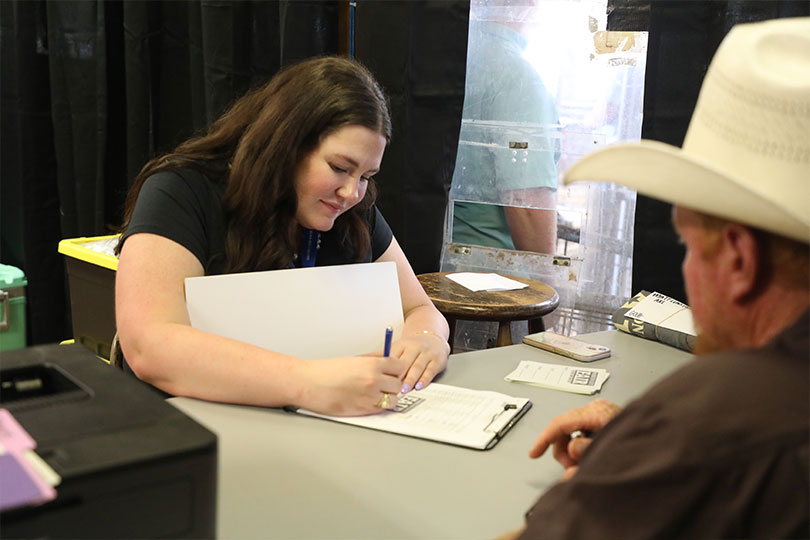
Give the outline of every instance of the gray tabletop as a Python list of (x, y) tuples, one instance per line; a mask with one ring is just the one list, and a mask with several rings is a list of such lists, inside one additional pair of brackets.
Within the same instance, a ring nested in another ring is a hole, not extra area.
[[(613, 330), (580, 337), (587, 341), (611, 347), (613, 356), (586, 365), (525, 345), (519, 345), (453, 355), (440, 382), (464, 387), (493, 390), (533, 400), (533, 407), (492, 450), (480, 451), (346, 425), (272, 409), (212, 403), (186, 398), (173, 398), (168, 401), (219, 435), (218, 537), (224, 539), (249, 538), (387, 538), (460, 539), (488, 538), (522, 526), (524, 513), (542, 492), (559, 479), (562, 470), (549, 454), (535, 461), (527, 457), (528, 449), (543, 427), (556, 415), (600, 396), (623, 405), (663, 376), (692, 359), (691, 355), (674, 348)], [(585, 396), (505, 382), (502, 378), (522, 360), (607, 368), (611, 376), (596, 396)]]

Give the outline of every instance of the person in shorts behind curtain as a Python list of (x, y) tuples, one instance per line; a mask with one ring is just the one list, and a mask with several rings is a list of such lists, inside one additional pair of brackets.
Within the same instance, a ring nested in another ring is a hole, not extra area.
[[(384, 218), (375, 206), (374, 174), (378, 172), (391, 129), (387, 99), (370, 73), (359, 63), (339, 57), (314, 58), (283, 69), (266, 84), (244, 95), (200, 136), (184, 142), (173, 151), (146, 164), (134, 182), (127, 201), (116, 282), (116, 320), (121, 347), (129, 366), (139, 378), (170, 394), (209, 400), (267, 406), (293, 405), (332, 415), (370, 414), (395, 405), (397, 393), (425, 387), (446, 365), (449, 351), (447, 322), (428, 299)], [(193, 276), (365, 262), (390, 260), (396, 263), (405, 321), (402, 337), (392, 345), (390, 357), (360, 356), (307, 361), (203, 332), (190, 326), (184, 298), (184, 279)]]
[[(512, 206), (456, 201), (453, 210), (453, 242), (498, 248), (550, 253), (554, 252), (557, 234), (556, 194), (559, 151), (556, 140), (547, 139), (541, 152), (532, 143), (527, 150), (519, 148), (490, 151), (476, 145), (459, 144), (455, 177), (463, 176), (467, 185), (473, 176), (478, 189), (486, 195), (501, 193), (499, 200), (512, 200)], [(525, 27), (524, 22), (493, 22), (471, 20), (469, 30), (470, 36), (468, 53), (463, 120), (521, 122), (550, 126), (560, 124), (556, 104), (536, 71), (522, 55), (528, 40), (521, 33)], [(497, 5), (502, 17), (508, 14), (502, 10), (512, 11), (518, 18), (525, 15), (532, 5), (523, 0), (510, 7), (510, 2), (503, 0), (490, 0), (486, 5)], [(511, 138), (521, 135), (503, 135), (492, 142), (506, 148)], [(463, 125), (460, 137), (462, 141), (470, 136)], [(532, 142), (536, 144), (540, 137), (533, 137)]]
[(695, 361), (672, 374), (623, 409), (601, 399), (557, 417), (542, 432), (528, 454), (536, 459), (551, 447), (555, 458), (566, 468), (562, 481), (549, 489), (529, 511), (521, 538), (808, 538), (810, 534), (810, 312), (810, 17), (736, 25), (725, 38), (708, 69), (682, 149), (652, 141), (608, 147), (583, 158), (566, 172), (564, 182), (592, 180), (619, 183), (674, 205), (672, 221), (687, 250), (682, 268), (689, 302), (699, 334)]

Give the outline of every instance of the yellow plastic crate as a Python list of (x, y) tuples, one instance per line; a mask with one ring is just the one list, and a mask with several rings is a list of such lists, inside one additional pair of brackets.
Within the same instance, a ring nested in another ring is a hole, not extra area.
[(66, 256), (66, 267), (69, 287), (73, 334), (75, 341), (81, 343), (102, 358), (109, 359), (112, 341), (116, 331), (115, 322), (114, 295), (115, 275), (118, 263), (117, 257), (111, 253), (120, 235), (65, 239), (59, 242), (58, 252)]

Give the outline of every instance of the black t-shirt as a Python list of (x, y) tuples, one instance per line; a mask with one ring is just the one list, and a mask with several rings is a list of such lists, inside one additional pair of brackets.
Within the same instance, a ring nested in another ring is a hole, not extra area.
[[(215, 182), (196, 170), (178, 168), (156, 173), (146, 180), (139, 194), (133, 214), (123, 240), (136, 233), (152, 233), (168, 238), (182, 245), (198, 258), (207, 275), (222, 274), (225, 264), (226, 227), (222, 201), (225, 183)], [(317, 254), (316, 266), (324, 266), (376, 261), (390, 245), (393, 237), (391, 229), (375, 205), (368, 212), (367, 221), (371, 238), (371, 249), (362, 260), (355, 260), (353, 249), (341, 245), (334, 231), (322, 232), (320, 247)]]

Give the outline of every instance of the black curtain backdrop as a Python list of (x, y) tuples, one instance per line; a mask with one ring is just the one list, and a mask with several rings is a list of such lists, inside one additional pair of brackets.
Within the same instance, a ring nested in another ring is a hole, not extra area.
[[(0, 261), (22, 268), (28, 277), (29, 344), (51, 342), (71, 337), (64, 265), (56, 246), (60, 239), (107, 234), (119, 223), (124, 195), (133, 177), (148, 158), (169, 149), (217, 117), (228, 103), (274, 74), (282, 66), (310, 56), (339, 51), (339, 12), (346, 4), (329, 0), (225, 1), (89, 1), (0, 1), (0, 214)], [(380, 205), (417, 273), (438, 270), (445, 209), (454, 164), (463, 99), (469, 5), (468, 0), (358, 0), (356, 12), (356, 56), (373, 70), (391, 98), (395, 134), (379, 175)], [(680, 145), (707, 65), (721, 39), (734, 23), (808, 14), (807, 1), (735, 1), (721, 2), (610, 0), (609, 29), (650, 31), (642, 136)], [(660, 291), (685, 301), (679, 268), (681, 256), (669, 223), (669, 206), (640, 196), (637, 205), (633, 287)]]
[(386, 152), (378, 178), (380, 207), (417, 274), (438, 271), (444, 234), (443, 225), (457, 149), (464, 95), (469, 7), (468, 0), (441, 0), (425, 1), (357, 0), (355, 56), (374, 72), (390, 97), (393, 120), (393, 140)]
[[(649, 30), (642, 137), (681, 146), (708, 66), (719, 44), (734, 24), (810, 14), (810, 2), (777, 0), (754, 1), (750, 0), (700, 2), (689, 0), (674, 1), (654, 0), (609, 0), (608, 30)], [(636, 206), (633, 266), (633, 291), (647, 290), (656, 291), (686, 302), (686, 295), (680, 269), (684, 252), (670, 223), (671, 205), (639, 195)]]
[(7, 1), (0, 2), (2, 126), (0, 137), (0, 190), (2, 247), (0, 261), (23, 269), (28, 279), (27, 296), (29, 344), (58, 341), (71, 336), (64, 266), (56, 245), (63, 238), (109, 234), (120, 221), (124, 195), (135, 174), (150, 157), (170, 149), (217, 117), (230, 102), (286, 65), (309, 56), (338, 53), (338, 2), (330, 1), (109, 1)]

